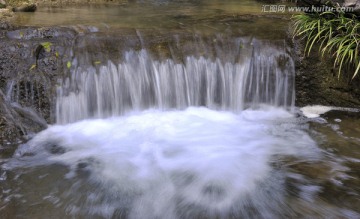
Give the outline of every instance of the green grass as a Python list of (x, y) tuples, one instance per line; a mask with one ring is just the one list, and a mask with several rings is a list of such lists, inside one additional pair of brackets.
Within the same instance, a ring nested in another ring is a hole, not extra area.
[(293, 33), (294, 37), (301, 37), (306, 40), (305, 52), (308, 56), (315, 45), (319, 45), (322, 56), (329, 54), (335, 58), (334, 66), (339, 68), (338, 73), (339, 78), (344, 67), (344, 66), (348, 66), (356, 70), (352, 73), (352, 78), (356, 77), (360, 70), (359, 52), (360, 48), (360, 21), (354, 16), (350, 15), (346, 15), (343, 13), (336, 14), (331, 12), (326, 12), (318, 14), (301, 14), (293, 16), (294, 24), (294, 31)]

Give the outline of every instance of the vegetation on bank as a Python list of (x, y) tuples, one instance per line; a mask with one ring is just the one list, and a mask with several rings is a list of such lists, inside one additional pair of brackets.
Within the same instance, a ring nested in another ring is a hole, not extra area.
[(339, 68), (338, 73), (338, 77), (340, 77), (342, 70), (346, 67), (350, 69), (355, 69), (352, 73), (352, 78), (358, 75), (360, 68), (359, 52), (360, 48), (360, 22), (355, 15), (347, 14), (343, 13), (323, 12), (324, 13), (304, 14), (295, 15), (293, 18), (295, 22), (293, 35), (296, 37), (300, 37), (306, 40), (305, 53), (308, 55), (314, 47), (314, 45), (318, 45), (322, 55), (331, 54), (335, 60), (334, 66)]

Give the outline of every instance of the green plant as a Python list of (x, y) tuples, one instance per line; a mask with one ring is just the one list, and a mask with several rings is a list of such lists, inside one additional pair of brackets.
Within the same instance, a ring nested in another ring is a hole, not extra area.
[(301, 14), (293, 16), (294, 21), (294, 31), (293, 33), (294, 37), (298, 36), (306, 39), (305, 53), (309, 55), (315, 43), (319, 44), (322, 56), (330, 52), (335, 59), (334, 66), (339, 66), (338, 77), (340, 77), (344, 65), (353, 66), (355, 70), (352, 77), (353, 78), (357, 75), (360, 70), (359, 49), (360, 51), (360, 21), (356, 19), (356, 17), (352, 15), (348, 17), (343, 13), (324, 12), (319, 14)]

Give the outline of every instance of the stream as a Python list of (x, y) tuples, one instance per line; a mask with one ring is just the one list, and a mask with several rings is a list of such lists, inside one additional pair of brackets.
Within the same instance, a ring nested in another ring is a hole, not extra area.
[[(63, 7), (40, 7), (37, 13), (20, 13), (16, 18), (16, 24), (23, 26), (64, 26), (82, 32), (70, 50), (73, 56), (64, 75), (59, 79), (54, 100), (54, 123), (24, 143), (12, 145), (11, 149), (0, 155), (0, 218), (167, 218), (360, 218), (360, 118), (359, 109), (310, 107), (311, 117), (304, 109), (296, 106), (295, 89), (295, 62), (286, 38), (290, 14), (271, 16), (261, 14), (262, 3), (251, 1), (211, 1), (147, 1), (120, 5)], [(19, 99), (19, 92), (9, 83), (7, 93), (13, 102)], [(104, 39), (113, 42), (105, 47)]]

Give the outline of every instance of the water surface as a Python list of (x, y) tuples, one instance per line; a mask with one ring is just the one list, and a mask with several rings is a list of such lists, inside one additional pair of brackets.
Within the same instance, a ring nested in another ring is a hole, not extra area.
[(291, 15), (284, 13), (269, 14), (261, 11), (263, 4), (256, 1), (238, 1), (234, 0), (222, 1), (211, 0), (209, 1), (149, 1), (119, 4), (106, 4), (74, 5), (53, 6), (49, 5), (40, 5), (36, 13), (16, 13), (15, 24), (22, 26), (36, 26), (41, 27), (60, 26), (77, 26), (77, 28), (88, 26), (92, 26), (102, 31), (131, 28), (134, 29), (176, 29), (184, 31), (189, 31), (200, 30), (203, 32), (219, 33), (229, 31), (235, 31), (243, 35), (252, 35), (265, 38), (283, 37), (288, 25), (287, 23)]

